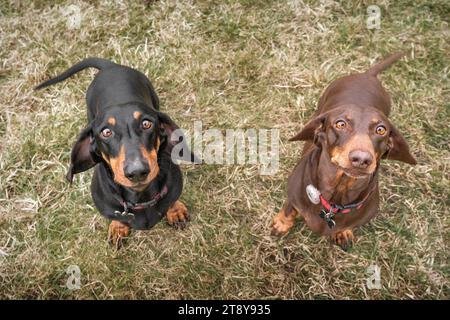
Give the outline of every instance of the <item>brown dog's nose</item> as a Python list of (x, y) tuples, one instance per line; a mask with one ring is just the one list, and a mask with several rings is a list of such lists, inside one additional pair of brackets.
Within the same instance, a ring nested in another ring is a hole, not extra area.
[(349, 153), (349, 159), (351, 163), (351, 165), (355, 168), (361, 169), (365, 169), (369, 166), (370, 166), (373, 160), (373, 159), (372, 155), (368, 152), (360, 150), (355, 150)]

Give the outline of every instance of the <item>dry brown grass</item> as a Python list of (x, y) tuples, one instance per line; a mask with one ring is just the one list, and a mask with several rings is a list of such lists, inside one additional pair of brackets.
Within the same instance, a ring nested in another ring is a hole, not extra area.
[[(250, 0), (208, 1), (148, 1), (126, 6), (114, 1), (87, 2), (77, 1), (49, 5), (44, 1), (0, 1), (0, 298), (287, 298), (362, 298), (402, 299), (415, 298), (449, 299), (448, 243), (449, 239), (449, 143), (448, 66), (449, 6), (446, 1), (378, 1), (383, 13), (381, 31), (367, 30), (365, 24), (367, 1), (254, 1)], [(185, 231), (176, 231), (161, 222), (149, 232), (134, 232), (123, 250), (116, 252), (106, 244), (107, 223), (94, 208), (89, 190), (91, 171), (80, 175), (71, 187), (64, 180), (72, 142), (86, 122), (84, 95), (95, 71), (87, 71), (43, 92), (33, 92), (33, 86), (87, 56), (105, 57), (141, 70), (153, 80), (164, 109), (184, 128), (191, 129), (193, 121), (202, 119), (204, 128), (279, 128), (281, 132), (280, 172), (274, 176), (260, 176), (256, 166), (184, 166), (185, 190), (182, 197), (194, 218)], [(381, 78), (393, 97), (393, 120), (403, 132), (419, 162), (415, 167), (386, 161), (381, 171), (382, 202), (380, 215), (368, 225), (358, 230), (355, 248), (347, 254), (314, 235), (300, 223), (283, 239), (270, 238), (268, 224), (284, 200), (287, 175), (297, 160), (301, 145), (285, 142), (307, 120), (325, 86), (336, 77), (365, 69), (376, 60), (398, 50), (409, 50), (408, 56), (385, 73)], [(83, 18), (81, 29), (69, 30), (61, 10), (72, 2), (80, 6)], [(366, 268), (372, 264), (381, 266), (382, 290), (366, 290)], [(80, 290), (70, 291), (66, 288), (66, 267), (79, 264), (82, 274)]]

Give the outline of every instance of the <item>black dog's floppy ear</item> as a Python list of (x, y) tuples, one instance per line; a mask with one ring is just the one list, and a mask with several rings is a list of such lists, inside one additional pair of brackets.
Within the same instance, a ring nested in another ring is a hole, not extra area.
[(327, 117), (327, 113), (326, 113), (319, 115), (311, 120), (304, 126), (302, 130), (293, 137), (288, 140), (290, 141), (315, 141), (316, 134), (319, 129), (323, 126), (325, 121)]
[(158, 115), (160, 123), (160, 136), (166, 140), (160, 144), (164, 148), (171, 154), (172, 160), (181, 160), (197, 164), (200, 164), (202, 161), (196, 157), (190, 149), (185, 137), (182, 131), (168, 115), (158, 111)]
[(71, 163), (66, 177), (69, 182), (72, 183), (74, 174), (76, 174), (87, 170), (94, 166), (99, 160), (95, 153), (95, 149), (96, 147), (95, 142), (93, 139), (92, 127), (92, 123), (79, 134), (79, 135), (72, 149), (71, 156)]
[(389, 144), (388, 142), (389, 147), (388, 151), (384, 154), (383, 158), (400, 161), (414, 165), (418, 163), (411, 154), (407, 142), (398, 130), (398, 129), (391, 125), (391, 130), (389, 140)]

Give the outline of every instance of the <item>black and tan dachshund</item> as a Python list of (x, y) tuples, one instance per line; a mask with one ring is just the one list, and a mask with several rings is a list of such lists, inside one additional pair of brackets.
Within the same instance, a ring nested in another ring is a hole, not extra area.
[[(83, 69), (92, 67), (100, 70), (89, 87), (86, 95), (88, 124), (78, 137), (71, 154), (71, 164), (66, 177), (71, 183), (75, 174), (85, 171), (95, 166), (95, 170), (91, 186), (91, 193), (95, 204), (100, 213), (111, 220), (107, 239), (119, 247), (123, 238), (129, 236), (130, 228), (139, 229), (150, 229), (166, 215), (168, 224), (183, 228), (189, 217), (186, 206), (179, 200), (183, 185), (180, 167), (172, 161), (172, 150), (175, 144), (184, 143), (183, 139), (172, 141), (171, 135), (178, 127), (169, 116), (159, 111), (159, 101), (154, 89), (148, 78), (139, 71), (99, 58), (88, 58), (76, 64), (60, 75), (39, 85), (35, 89), (40, 89), (64, 80)], [(189, 151), (190, 158), (194, 162), (194, 155)], [(187, 146), (183, 145), (183, 150), (188, 150)]]

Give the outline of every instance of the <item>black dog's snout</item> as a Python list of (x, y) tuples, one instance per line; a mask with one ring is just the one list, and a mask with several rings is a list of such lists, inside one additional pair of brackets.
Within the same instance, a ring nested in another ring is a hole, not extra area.
[(146, 179), (150, 171), (149, 166), (145, 164), (140, 161), (134, 161), (131, 163), (126, 165), (124, 169), (125, 176), (131, 181), (135, 182), (139, 182), (142, 181)]
[(372, 164), (373, 158), (371, 154), (369, 152), (360, 150), (355, 150), (349, 153), (349, 159), (351, 163), (351, 164), (354, 168), (365, 169)]

